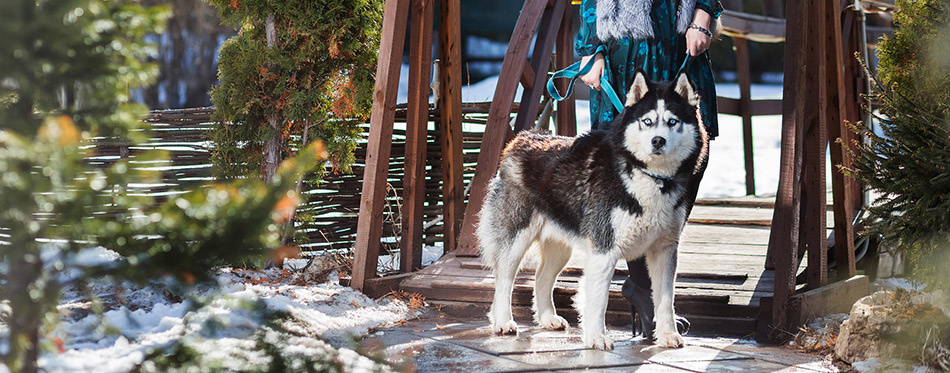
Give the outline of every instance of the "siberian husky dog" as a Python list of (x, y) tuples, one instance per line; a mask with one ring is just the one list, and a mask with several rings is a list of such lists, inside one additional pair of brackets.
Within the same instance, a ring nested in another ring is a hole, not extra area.
[(522, 132), (506, 147), (497, 175), (491, 180), (477, 231), (483, 263), (492, 268), (495, 279), (495, 293), (489, 317), (494, 333), (517, 333), (517, 325), (512, 319), (511, 302), (514, 279), (528, 248), (536, 244), (540, 256), (534, 291), (535, 320), (542, 328), (561, 329), (568, 327), (567, 321), (556, 313), (553, 297), (555, 281), (576, 248), (588, 253), (578, 294), (574, 298), (585, 345), (609, 351), (614, 344), (606, 334), (605, 319), (609, 286), (618, 259), (627, 261), (646, 255), (652, 285), (656, 320), (656, 344), (666, 347), (681, 347), (684, 343), (674, 324), (673, 298), (678, 244), (691, 202), (687, 195), (687, 185), (699, 170), (699, 162), (706, 157), (708, 137), (700, 121), (698, 107), (699, 99), (691, 82), (685, 74), (678, 75), (672, 83), (648, 81), (642, 71), (637, 71), (626, 99), (624, 111), (606, 128), (575, 138)]

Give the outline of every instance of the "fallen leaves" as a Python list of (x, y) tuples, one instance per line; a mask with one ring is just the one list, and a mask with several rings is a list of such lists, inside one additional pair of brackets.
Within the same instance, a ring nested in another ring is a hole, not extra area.
[(427, 308), (425, 301), (425, 297), (418, 293), (410, 293), (401, 290), (397, 290), (392, 293), (393, 298), (401, 300), (405, 302), (410, 309), (423, 310)]

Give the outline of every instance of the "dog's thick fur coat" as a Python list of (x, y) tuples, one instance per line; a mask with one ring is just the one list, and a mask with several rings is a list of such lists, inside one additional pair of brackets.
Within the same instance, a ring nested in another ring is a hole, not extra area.
[(705, 157), (708, 139), (698, 117), (698, 96), (686, 75), (678, 75), (673, 84), (648, 82), (642, 72), (638, 71), (627, 97), (625, 110), (604, 130), (591, 132), (575, 139), (534, 133), (520, 133), (506, 148), (497, 174), (491, 181), (477, 230), (483, 262), (493, 269), (495, 277), (495, 294), (489, 317), (495, 333), (512, 333), (518, 330), (512, 317), (511, 301), (514, 279), (527, 249), (536, 243), (540, 254), (534, 294), (535, 318), (541, 327), (555, 329), (567, 328), (568, 322), (556, 314), (552, 292), (557, 277), (576, 248), (589, 252), (580, 289), (575, 299), (581, 322), (584, 343), (595, 348), (612, 349), (612, 341), (606, 336), (605, 319), (609, 286), (617, 261), (646, 256), (653, 287), (657, 345), (680, 348), (684, 342), (674, 326), (673, 293), (678, 243), (691, 201), (686, 193), (687, 185), (698, 171), (699, 161)]

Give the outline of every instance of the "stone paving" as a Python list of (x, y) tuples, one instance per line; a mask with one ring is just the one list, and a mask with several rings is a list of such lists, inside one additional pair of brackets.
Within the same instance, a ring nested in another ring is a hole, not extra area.
[(456, 371), (479, 372), (582, 371), (607, 372), (771, 372), (776, 371), (821, 372), (837, 371), (833, 364), (821, 356), (801, 353), (779, 346), (770, 346), (758, 344), (751, 340), (708, 336), (686, 336), (686, 347), (679, 349), (666, 349), (647, 344), (643, 338), (633, 338), (629, 329), (610, 328), (609, 332), (615, 342), (613, 351), (594, 350), (582, 347), (579, 328), (573, 327), (565, 331), (545, 331), (522, 320), (518, 335), (495, 336), (489, 331), (487, 319), (450, 319), (435, 316), (412, 321), (401, 327), (380, 330), (361, 342), (363, 347), (371, 353), (383, 356), (398, 369), (421, 372), (449, 372)]

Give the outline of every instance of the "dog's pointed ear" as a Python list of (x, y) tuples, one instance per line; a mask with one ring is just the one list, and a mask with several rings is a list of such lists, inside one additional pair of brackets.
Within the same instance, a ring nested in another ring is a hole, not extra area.
[(624, 104), (625, 107), (631, 107), (642, 99), (646, 95), (649, 90), (645, 73), (641, 70), (637, 68), (633, 82), (626, 96), (626, 100)]
[(685, 71), (679, 73), (675, 81), (674, 87), (674, 91), (682, 97), (688, 101), (691, 106), (698, 106), (698, 97), (695, 91), (694, 87), (692, 83), (688, 77)]

